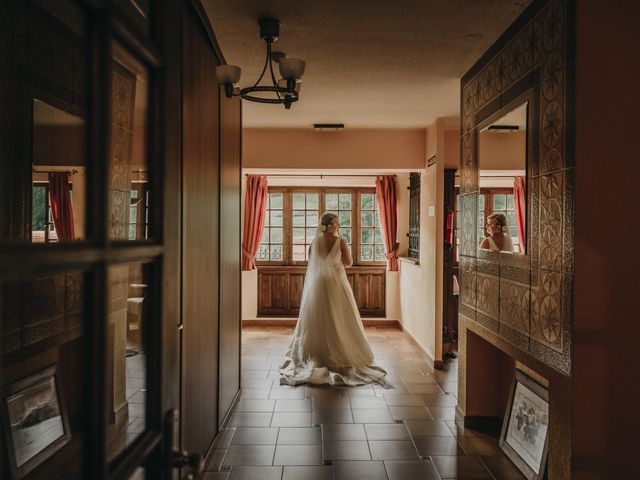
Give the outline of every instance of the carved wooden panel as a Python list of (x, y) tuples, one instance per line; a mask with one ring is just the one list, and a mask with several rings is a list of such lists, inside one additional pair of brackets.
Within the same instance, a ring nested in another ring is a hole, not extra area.
[[(298, 316), (303, 290), (306, 267), (258, 267), (258, 316)], [(347, 277), (353, 291), (361, 316), (372, 317), (385, 317), (386, 274), (384, 268), (373, 268), (353, 267), (346, 269)]]
[[(570, 373), (571, 308), (573, 262), (573, 206), (574, 163), (572, 150), (573, 120), (568, 99), (572, 98), (573, 84), (568, 82), (573, 76), (568, 69), (573, 68), (573, 39), (567, 37), (566, 21), (569, 2), (564, 0), (552, 0), (533, 4), (521, 18), (470, 70), (462, 79), (460, 207), (462, 220), (460, 238), (460, 314), (497, 333), (501, 338), (534, 355), (566, 375)], [(477, 199), (479, 188), (477, 139), (480, 123), (501, 110), (505, 112), (525, 101), (529, 101), (529, 115), (527, 168), (528, 222), (526, 255), (495, 254), (478, 250), (476, 219)]]

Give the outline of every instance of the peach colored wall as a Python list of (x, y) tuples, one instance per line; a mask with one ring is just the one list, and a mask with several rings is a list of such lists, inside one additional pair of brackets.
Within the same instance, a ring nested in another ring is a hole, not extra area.
[(640, 233), (638, 218), (638, 191), (640, 139), (637, 130), (637, 118), (640, 107), (637, 82), (640, 75), (640, 64), (637, 60), (639, 42), (640, 2), (576, 2), (576, 97), (575, 256), (572, 397), (572, 479), (614, 478), (640, 478), (640, 456), (637, 452), (638, 438), (638, 406), (640, 402), (640, 385), (638, 379), (640, 324), (638, 310), (640, 259), (637, 243)]
[(459, 129), (448, 129), (444, 131), (445, 151), (445, 161), (444, 168), (451, 168), (460, 169), (460, 133)]
[(482, 170), (525, 170), (526, 166), (526, 131), (521, 131), (509, 133), (502, 132), (498, 133), (488, 132), (480, 132), (478, 149), (480, 168)]
[(425, 129), (399, 130), (347, 130), (340, 132), (316, 132), (311, 129), (244, 129), (243, 134), (243, 168), (318, 168), (405, 169), (422, 168), (425, 158)]

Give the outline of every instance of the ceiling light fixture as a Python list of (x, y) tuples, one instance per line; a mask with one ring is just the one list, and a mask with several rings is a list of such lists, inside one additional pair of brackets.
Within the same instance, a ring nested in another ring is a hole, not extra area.
[[(237, 84), (240, 79), (241, 71), (239, 67), (231, 65), (221, 65), (216, 67), (216, 76), (219, 84), (224, 85), (227, 98), (240, 95), (243, 99), (259, 103), (278, 104), (284, 104), (286, 109), (290, 109), (292, 103), (298, 101), (301, 82), (300, 78), (304, 74), (305, 61), (294, 58), (287, 58), (285, 54), (280, 52), (272, 52), (272, 45), (279, 37), (280, 22), (275, 19), (264, 19), (259, 21), (260, 31), (260, 36), (265, 40), (267, 49), (264, 67), (257, 81), (251, 86), (236, 91)], [(266, 73), (269, 68), (271, 84), (259, 85)], [(277, 81), (273, 69), (273, 62), (278, 63), (281, 79)]]

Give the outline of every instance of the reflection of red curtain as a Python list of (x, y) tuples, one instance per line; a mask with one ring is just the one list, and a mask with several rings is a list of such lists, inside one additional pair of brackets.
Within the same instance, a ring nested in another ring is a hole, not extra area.
[(514, 178), (514, 204), (516, 221), (516, 225), (519, 241), (521, 252), (525, 251), (525, 246), (526, 239), (525, 235), (526, 227), (526, 181), (525, 177), (519, 176)]
[(66, 172), (53, 172), (49, 174), (49, 191), (52, 214), (55, 228), (57, 235), (59, 241), (69, 241), (75, 239), (74, 229), (73, 210), (71, 200), (69, 180), (69, 174)]
[(378, 204), (380, 224), (381, 225), (388, 263), (388, 270), (393, 271), (398, 271), (397, 253), (398, 243), (396, 242), (397, 226), (397, 203), (395, 179), (393, 175), (379, 176), (376, 181), (376, 196)]
[(267, 203), (267, 180), (265, 176), (253, 175), (248, 175), (246, 182), (242, 247), (242, 270), (248, 271), (253, 270), (255, 257), (258, 249), (263, 229), (265, 219)]

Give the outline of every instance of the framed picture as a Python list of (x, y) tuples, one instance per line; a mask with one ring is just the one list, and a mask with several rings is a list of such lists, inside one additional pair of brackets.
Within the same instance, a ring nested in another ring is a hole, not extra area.
[(3, 428), (7, 446), (7, 454), (13, 480), (22, 478), (69, 442), (71, 438), (67, 414), (64, 407), (56, 365), (54, 365), (7, 386), (2, 389), (0, 397)]
[(549, 420), (548, 390), (537, 382), (517, 369), (505, 415), (499, 445), (504, 452), (529, 480), (538, 480), (544, 478), (547, 456)]

